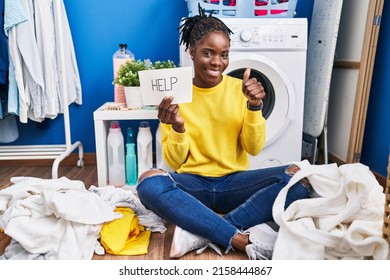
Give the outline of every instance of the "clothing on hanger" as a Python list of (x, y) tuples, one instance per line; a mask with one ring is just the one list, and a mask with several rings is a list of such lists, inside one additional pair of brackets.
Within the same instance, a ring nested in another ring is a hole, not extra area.
[[(5, 0), (4, 29), (8, 38), (9, 51), (12, 62), (9, 67), (10, 77), (9, 99), (11, 107), (9, 111), (18, 114), (21, 122), (26, 123), (29, 119), (40, 122), (45, 118), (55, 118), (59, 113), (63, 113), (63, 107), (73, 103), (82, 104), (81, 91), (81, 84), (70, 29), (64, 5), (62, 0), (43, 0), (39, 1), (25, 0)], [(65, 93), (68, 104), (61, 104)], [(14, 106), (19, 102), (17, 110)], [(65, 87), (68, 92), (62, 92)]]

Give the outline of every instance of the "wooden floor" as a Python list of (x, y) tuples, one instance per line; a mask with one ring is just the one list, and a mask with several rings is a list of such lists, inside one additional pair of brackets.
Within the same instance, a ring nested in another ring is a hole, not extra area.
[[(165, 260), (169, 259), (169, 253), (174, 229), (174, 225), (168, 223), (166, 232), (162, 234), (160, 233), (152, 233), (147, 255), (129, 256), (119, 256), (107, 254), (103, 256), (95, 255), (92, 259), (101, 260), (122, 260), (126, 259), (133, 260)], [(31, 176), (46, 179), (51, 179), (51, 166), (25, 166), (27, 167), (0, 164), (0, 189), (1, 189), (11, 186), (10, 179), (12, 177), (23, 176)], [(58, 172), (58, 177), (64, 176), (72, 180), (80, 180), (84, 182), (87, 189), (92, 185), (97, 186), (97, 175), (96, 166), (85, 166), (80, 168), (75, 166), (60, 166)], [(207, 249), (201, 254), (197, 256), (195, 252), (191, 252), (183, 256), (180, 260), (243, 260), (248, 259), (245, 253), (236, 251), (234, 252), (230, 252), (222, 257), (210, 249)], [(4, 254), (5, 249), (11, 240), (11, 238), (4, 233), (0, 233), (0, 256)]]

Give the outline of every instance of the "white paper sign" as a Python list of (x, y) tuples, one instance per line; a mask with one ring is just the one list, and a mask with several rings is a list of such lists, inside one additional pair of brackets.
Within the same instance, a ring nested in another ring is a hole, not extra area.
[(145, 105), (159, 105), (162, 99), (166, 96), (173, 96), (174, 98), (172, 103), (177, 104), (184, 103), (188, 103), (192, 101), (192, 67), (177, 67), (175, 68), (149, 70), (144, 70), (139, 72), (140, 83), (143, 103)]

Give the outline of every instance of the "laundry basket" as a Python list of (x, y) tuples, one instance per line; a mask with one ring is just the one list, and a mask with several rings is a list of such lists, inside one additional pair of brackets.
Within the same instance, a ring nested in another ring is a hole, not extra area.
[(390, 244), (390, 153), (389, 155), (387, 175), (387, 178), (385, 190), (385, 195), (386, 199), (384, 213), (384, 219), (383, 232), (383, 236)]
[(295, 16), (296, 5), (298, 0), (270, 0), (266, 1), (260, 0), (200, 0), (186, 0), (190, 16), (198, 15), (198, 2), (203, 7), (208, 14), (214, 9), (214, 16), (219, 17), (239, 17), (243, 18), (262, 17), (284, 17), (291, 18)]

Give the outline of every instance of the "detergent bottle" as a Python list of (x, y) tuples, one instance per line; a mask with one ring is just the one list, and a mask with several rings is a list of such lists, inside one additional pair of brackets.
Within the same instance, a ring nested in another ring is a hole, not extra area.
[[(122, 64), (123, 64), (127, 61), (134, 59), (134, 54), (130, 51), (127, 48), (127, 44), (119, 44), (119, 49), (114, 53), (113, 58), (114, 80), (117, 75), (118, 70)], [(114, 85), (114, 102), (117, 103), (126, 103), (125, 95), (124, 91), (124, 87), (119, 85)]]
[(107, 139), (108, 166), (108, 184), (118, 187), (122, 187), (126, 183), (125, 176), (125, 163), (124, 142), (124, 138), (121, 131), (118, 121), (111, 121), (111, 122)]
[(129, 186), (133, 186), (136, 185), (137, 181), (137, 160), (135, 150), (135, 146), (133, 134), (133, 131), (131, 127), (128, 127), (127, 132), (126, 153), (126, 182)]
[(155, 137), (156, 145), (156, 167), (160, 169), (162, 169), (169, 172), (172, 172), (173, 170), (166, 162), (163, 157), (162, 152), (161, 133), (160, 124), (159, 124), (157, 129)]
[(142, 173), (148, 170), (153, 167), (152, 141), (152, 136), (150, 127), (148, 121), (141, 121), (137, 137), (137, 148), (138, 170), (138, 176), (142, 175)]
[(127, 130), (127, 142), (125, 143), (134, 143), (134, 133), (132, 128), (130, 127), (128, 127)]
[(137, 174), (137, 160), (135, 152), (135, 144), (133, 143), (127, 143), (126, 146), (127, 151), (126, 158), (126, 182), (129, 186), (133, 186), (136, 185), (138, 177)]

